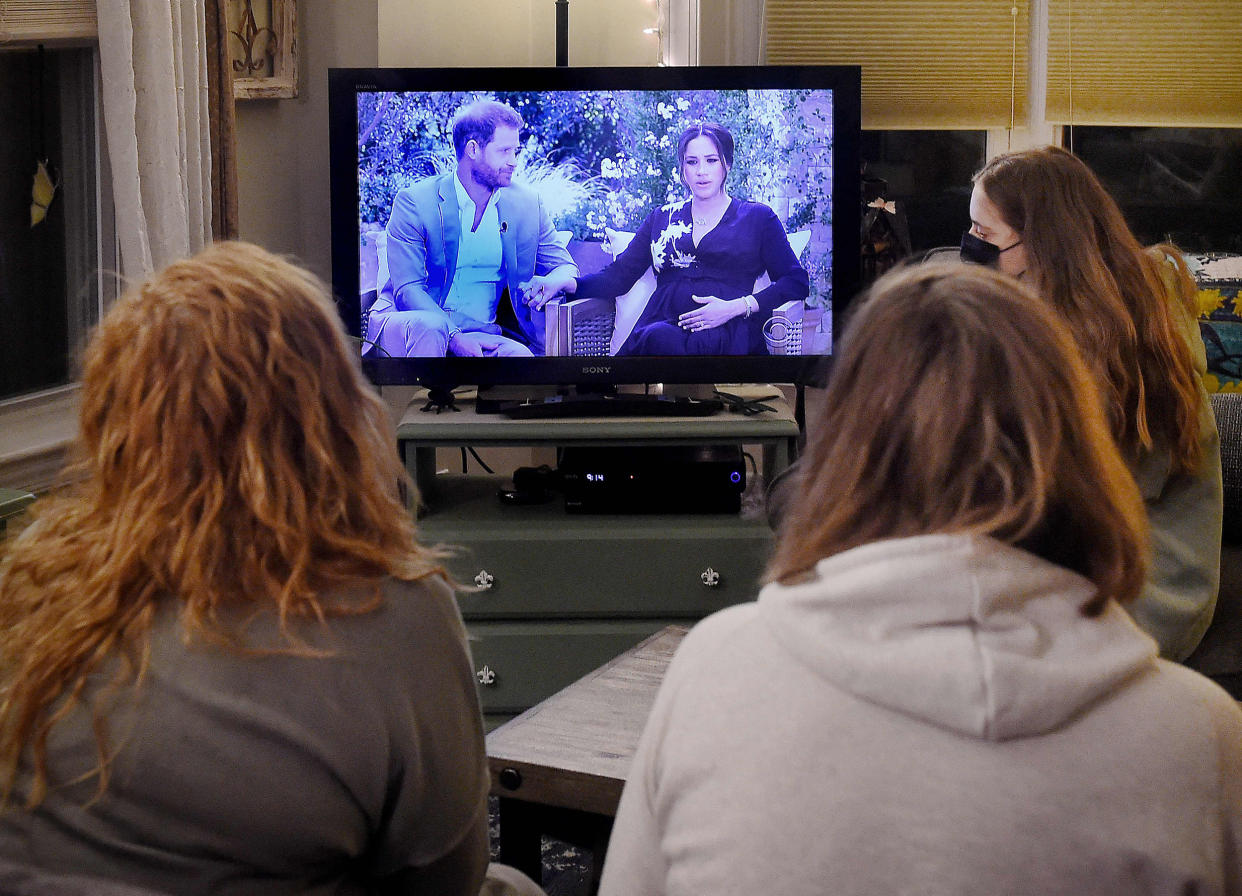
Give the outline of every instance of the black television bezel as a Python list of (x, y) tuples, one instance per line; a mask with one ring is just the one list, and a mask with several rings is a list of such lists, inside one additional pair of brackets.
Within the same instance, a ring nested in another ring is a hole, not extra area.
[[(341, 317), (350, 335), (360, 337), (360, 316), (356, 96), (359, 91), (577, 90), (833, 89), (833, 202), (832, 215), (834, 335), (842, 313), (859, 288), (859, 252), (847, 250), (858, 245), (861, 208), (860, 138), (861, 78), (859, 66), (701, 66), (689, 67), (386, 68), (334, 68), (329, 70), (329, 123), (332, 287)], [(413, 385), (431, 387), (519, 385), (569, 385), (587, 388), (656, 383), (821, 383), (830, 364), (826, 356), (699, 356), (479, 358), (363, 358), (364, 373), (377, 385)]]

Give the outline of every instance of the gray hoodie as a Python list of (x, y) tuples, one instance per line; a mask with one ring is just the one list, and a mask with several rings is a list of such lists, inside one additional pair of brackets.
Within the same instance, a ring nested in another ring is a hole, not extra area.
[(762, 894), (1242, 893), (1242, 712), (1223, 690), (1189, 670), (1156, 659), (1156, 646), (1116, 604), (1092, 620), (1077, 611), (1094, 591), (1090, 581), (1025, 552), (979, 536), (928, 536), (875, 543), (823, 560), (805, 585), (764, 587), (757, 602), (723, 611), (695, 626), (672, 663), (639, 746), (617, 816), (600, 891), (604, 896)]

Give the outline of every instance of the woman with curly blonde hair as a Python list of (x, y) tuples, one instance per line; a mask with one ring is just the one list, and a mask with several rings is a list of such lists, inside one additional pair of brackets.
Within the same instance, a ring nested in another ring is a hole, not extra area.
[(43, 870), (96, 876), (176, 893), (478, 892), (487, 862), (486, 770), (480, 714), (464, 629), (438, 553), (419, 545), (401, 490), (406, 485), (386, 408), (362, 376), (326, 289), (311, 274), (253, 245), (225, 242), (172, 265), (131, 290), (108, 312), (87, 348), (82, 379), (80, 454), (63, 494), (37, 503), (32, 524), (9, 546), (0, 565), (0, 769), (7, 804), (0, 818), (0, 858)]
[(1201, 375), (1207, 372), (1205, 350), (1196, 324), (1195, 285), (1177, 248), (1165, 244), (1145, 251), (1131, 232), (1114, 200), (1087, 166), (1073, 154), (1055, 146), (1005, 154), (992, 159), (975, 175), (970, 207), (972, 229), (963, 239), (964, 254), (985, 253), (1001, 270), (1030, 283), (1069, 325), (1103, 398), (1109, 426), (1138, 481), (1151, 522), (1152, 567), (1143, 592), (1130, 608), (1138, 621), (1160, 644), (1162, 655), (1180, 661), (1191, 655), (1212, 620), (1218, 591), (1223, 496), (1218, 434)]
[(1226, 691), (1190, 670), (1157, 657), (1156, 645), (1121, 608), (1141, 591), (1146, 573), (1146, 523), (1140, 494), (1112, 437), (1092, 380), (1066, 327), (1031, 289), (992, 270), (951, 263), (910, 267), (879, 279), (850, 322), (835, 357), (819, 426), (809, 433), (803, 471), (758, 600), (721, 611), (694, 626), (672, 660), (637, 748), (618, 808), (601, 884), (600, 896), (889, 894), (1242, 893), (1242, 712)]

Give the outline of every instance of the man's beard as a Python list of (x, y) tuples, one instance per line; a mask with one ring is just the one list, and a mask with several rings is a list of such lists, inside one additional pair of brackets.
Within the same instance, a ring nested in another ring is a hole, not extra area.
[(507, 181), (502, 181), (499, 171), (493, 168), (487, 167), (479, 168), (477, 167), (473, 169), (472, 175), (475, 182), (479, 185), (493, 192), (503, 186), (507, 186)]

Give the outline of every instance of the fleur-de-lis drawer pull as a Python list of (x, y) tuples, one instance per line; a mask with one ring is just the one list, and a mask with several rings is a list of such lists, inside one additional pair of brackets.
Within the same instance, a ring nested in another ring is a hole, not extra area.
[(481, 685), (488, 686), (494, 685), (497, 677), (497, 673), (486, 664), (476, 672), (476, 677)]
[(487, 590), (493, 586), (494, 580), (494, 576), (484, 569), (479, 572), (474, 578), (475, 583), (480, 589)]
[(708, 567), (700, 576), (702, 583), (708, 587), (715, 587), (719, 584), (721, 576), (714, 568)]

